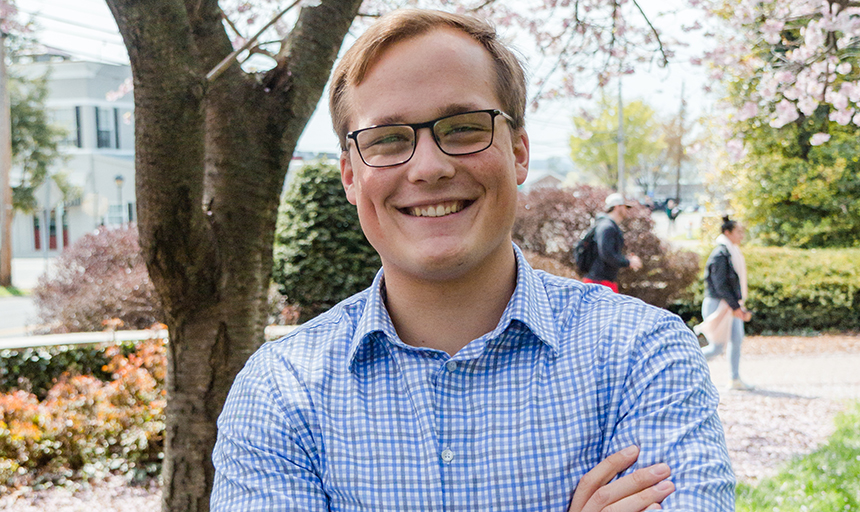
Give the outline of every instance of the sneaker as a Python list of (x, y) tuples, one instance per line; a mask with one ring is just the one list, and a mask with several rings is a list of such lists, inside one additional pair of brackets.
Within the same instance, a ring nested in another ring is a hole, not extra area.
[(729, 387), (730, 390), (749, 391), (754, 389), (754, 387), (745, 383), (739, 379), (733, 379), (730, 384)]

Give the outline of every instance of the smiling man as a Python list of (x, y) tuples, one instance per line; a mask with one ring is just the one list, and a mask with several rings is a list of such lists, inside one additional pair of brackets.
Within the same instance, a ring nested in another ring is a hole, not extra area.
[(219, 421), (213, 510), (272, 510), (403, 511), (407, 510), (574, 511), (670, 509), (695, 511), (732, 510), (734, 482), (716, 409), (718, 399), (694, 336), (677, 317), (596, 285), (587, 285), (533, 270), (511, 240), (519, 184), (528, 176), (529, 140), (524, 128), (525, 80), (521, 65), (488, 24), (472, 18), (433, 11), (401, 10), (383, 17), (358, 39), (335, 69), (329, 107), (343, 150), (340, 163), (345, 195), (357, 208), (362, 228), (384, 264), (370, 288), (350, 298), (285, 337), (260, 348), (237, 378)]

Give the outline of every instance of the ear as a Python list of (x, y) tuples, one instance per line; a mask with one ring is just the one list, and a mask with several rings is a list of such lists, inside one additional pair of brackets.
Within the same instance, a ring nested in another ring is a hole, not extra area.
[(356, 205), (355, 177), (353, 168), (351, 164), (350, 152), (346, 150), (341, 153), (339, 162), (341, 175), (341, 179), (346, 195), (347, 199), (351, 204)]
[(515, 170), (517, 181), (517, 185), (522, 185), (527, 178), (528, 172), (530, 152), (529, 145), (529, 139), (525, 130), (521, 128), (514, 137), (513, 142), (513, 150), (515, 161)]

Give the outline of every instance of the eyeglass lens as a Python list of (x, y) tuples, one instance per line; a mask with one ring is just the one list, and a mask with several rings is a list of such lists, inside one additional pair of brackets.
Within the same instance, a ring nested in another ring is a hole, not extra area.
[[(451, 156), (471, 154), (485, 150), (493, 143), (494, 117), (491, 112), (469, 112), (450, 116), (437, 120), (432, 127), (434, 139), (441, 150)], [(415, 148), (416, 136), (414, 128), (407, 125), (390, 125), (366, 129), (356, 133), (356, 143), (360, 156), (367, 165), (380, 167), (397, 165), (406, 162), (411, 158)]]

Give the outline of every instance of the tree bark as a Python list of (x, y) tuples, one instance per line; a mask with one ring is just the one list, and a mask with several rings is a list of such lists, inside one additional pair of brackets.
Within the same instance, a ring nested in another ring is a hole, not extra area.
[(107, 0), (128, 49), (134, 80), (136, 135), (136, 178), (140, 244), (151, 279), (164, 304), (170, 336), (167, 387), (168, 395), (163, 504), (164, 511), (207, 511), (214, 473), (210, 455), (216, 439), (216, 421), (235, 375), (262, 342), (267, 313), (266, 297), (271, 276), (273, 236), (280, 194), (293, 150), (321, 95), (340, 46), (358, 10), (361, 0), (325, 0), (317, 7), (303, 9), (272, 70), (262, 75), (248, 75), (235, 64), (210, 84), (205, 74), (232, 51), (217, 0)]

